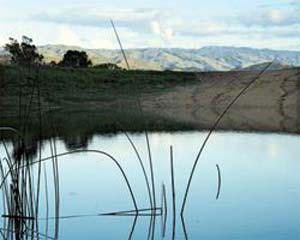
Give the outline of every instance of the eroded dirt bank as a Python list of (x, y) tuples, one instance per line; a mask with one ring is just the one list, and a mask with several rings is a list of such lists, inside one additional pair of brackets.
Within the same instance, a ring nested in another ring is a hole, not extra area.
[[(224, 130), (251, 131), (281, 132), (296, 133), (300, 133), (300, 82), (299, 69), (289, 69), (285, 70), (267, 72), (261, 76), (233, 106), (220, 123), (218, 128)], [(142, 98), (143, 111), (181, 122), (190, 125), (199, 129), (206, 129), (211, 127), (215, 120), (232, 100), (247, 83), (257, 76), (258, 72), (227, 72), (225, 73), (201, 73), (197, 74), (198, 81), (192, 85), (175, 87), (168, 92), (157, 95), (149, 95)]]

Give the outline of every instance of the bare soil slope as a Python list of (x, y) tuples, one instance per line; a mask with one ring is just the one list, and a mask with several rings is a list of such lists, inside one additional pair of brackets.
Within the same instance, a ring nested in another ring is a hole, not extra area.
[[(299, 69), (288, 69), (284, 70), (265, 72), (233, 106), (220, 123), (218, 129), (225, 130), (258, 131), (279, 132), (300, 133), (300, 80)], [(175, 87), (172, 91), (155, 96), (147, 96), (142, 99), (142, 104), (145, 111), (192, 125), (200, 129), (206, 129), (211, 127), (218, 116), (223, 112), (226, 107), (248, 82), (257, 76), (258, 72), (217, 72), (213, 73), (201, 73), (197, 74), (198, 82), (192, 85)]]

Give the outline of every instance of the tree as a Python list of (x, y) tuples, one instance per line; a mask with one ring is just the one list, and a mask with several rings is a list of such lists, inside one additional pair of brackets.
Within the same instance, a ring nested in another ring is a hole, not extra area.
[(21, 45), (16, 39), (12, 38), (9, 38), (10, 43), (7, 43), (4, 48), (7, 51), (11, 54), (11, 62), (13, 63), (22, 65), (23, 64), (30, 64), (41, 63), (43, 59), (43, 55), (39, 54), (35, 45), (31, 43), (34, 41), (28, 37), (24, 36), (23, 35)]
[(96, 68), (101, 69), (116, 70), (126, 70), (120, 67), (116, 64), (112, 63), (101, 63), (103, 64), (98, 64), (93, 67)]
[(52, 67), (53, 67), (57, 65), (57, 63), (53, 60), (48, 64)]
[(63, 60), (58, 64), (65, 67), (83, 67), (83, 68), (91, 66), (92, 64), (91, 60), (88, 59), (88, 56), (86, 52), (82, 51), (81, 52), (76, 50), (68, 50), (64, 55)]

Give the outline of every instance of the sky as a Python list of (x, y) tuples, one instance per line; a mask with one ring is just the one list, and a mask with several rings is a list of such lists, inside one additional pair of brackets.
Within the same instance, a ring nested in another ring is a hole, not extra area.
[(0, 45), (4, 45), (10, 36), (19, 40), (24, 35), (31, 37), (36, 45), (57, 44), (74, 45), (86, 48), (106, 48), (113, 49), (119, 47), (110, 24), (110, 18), (114, 21), (123, 44), (125, 48), (168, 47), (189, 48), (200, 48), (206, 46), (227, 46), (261, 48), (268, 48), (282, 50), (300, 50), (300, 0), (171, 0), (143, 0), (108, 0), (104, 1), (98, 0), (25, 0), (0, 0)]

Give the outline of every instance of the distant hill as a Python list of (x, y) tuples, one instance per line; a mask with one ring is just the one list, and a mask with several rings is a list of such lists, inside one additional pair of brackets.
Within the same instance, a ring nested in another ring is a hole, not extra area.
[[(249, 69), (257, 68), (261, 64), (272, 61), (276, 58), (276, 63), (283, 66), (300, 66), (300, 51), (279, 51), (267, 49), (240, 48), (230, 47), (213, 47), (204, 47), (199, 49), (163, 48), (127, 49), (126, 51), (131, 68), (136, 69), (168, 70), (181, 71), (224, 71), (240, 69), (246, 69), (250, 66), (257, 66)], [(86, 49), (74, 46), (56, 45), (45, 45), (38, 48), (40, 53), (44, 55), (46, 61), (59, 61), (65, 52), (70, 49), (86, 51), (92, 60), (94, 64), (109, 63), (114, 63), (120, 65), (121, 67), (125, 67), (125, 63), (119, 50), (95, 49)], [(0, 48), (0, 58), (4, 53)]]
[[(271, 62), (267, 62), (263, 63), (257, 64), (242, 68), (238, 68), (235, 70), (244, 71), (260, 71), (266, 68), (270, 63)], [(269, 66), (268, 70), (270, 71), (277, 70), (287, 69), (293, 67), (291, 66), (277, 62), (275, 62), (270, 66)]]
[(5, 63), (9, 62), (10, 58), (10, 56), (5, 52), (3, 48), (0, 47), (0, 63)]

